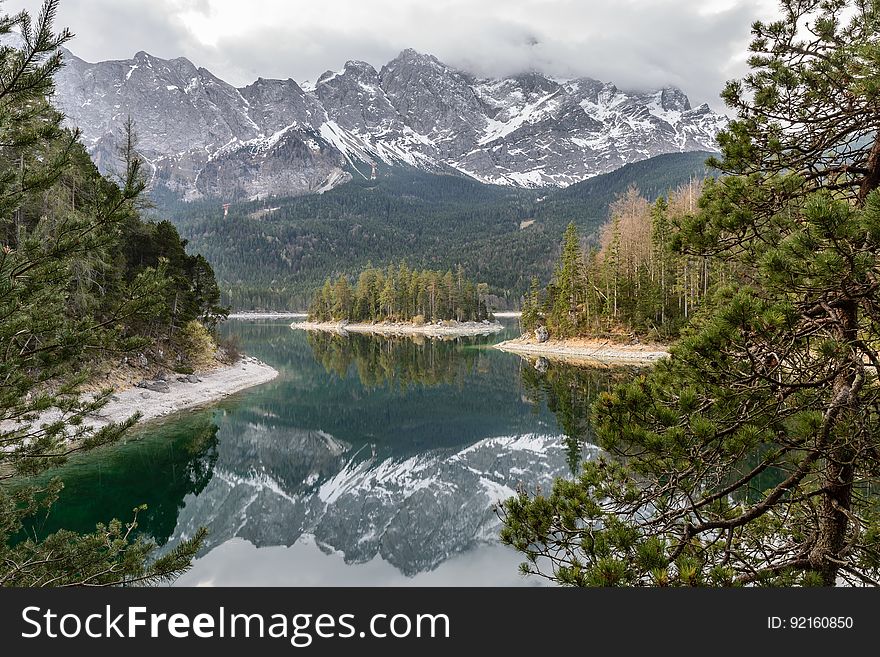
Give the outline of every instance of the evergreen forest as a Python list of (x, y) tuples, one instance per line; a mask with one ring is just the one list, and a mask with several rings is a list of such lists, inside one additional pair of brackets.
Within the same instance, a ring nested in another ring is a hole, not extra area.
[(546, 285), (552, 276), (560, 239), (566, 226), (573, 221), (585, 240), (598, 244), (600, 228), (608, 221), (610, 204), (633, 184), (651, 201), (694, 179), (701, 180), (712, 171), (705, 165), (710, 153), (682, 153), (657, 156), (559, 190), (531, 190), (485, 185), (460, 175), (431, 174), (404, 167), (380, 167), (377, 181), (357, 179), (323, 194), (292, 198), (273, 198), (232, 205), (226, 217), (219, 201), (178, 202), (166, 194), (155, 199), (157, 215), (170, 218), (188, 241), (192, 252), (204, 255), (216, 270), (223, 303), (237, 310), (305, 310), (326, 278), (354, 277), (371, 264), (383, 267), (405, 260), (413, 268), (446, 271), (462, 268), (487, 285), (490, 309), (518, 309), (533, 275)]
[(452, 271), (411, 270), (404, 261), (397, 266), (388, 266), (386, 270), (370, 267), (360, 273), (354, 286), (343, 274), (335, 282), (328, 279), (316, 294), (309, 308), (309, 319), (322, 322), (339, 321), (363, 322), (394, 321), (423, 324), (427, 321), (454, 320), (460, 322), (473, 322), (486, 320), (490, 317), (485, 298), (487, 286), (468, 279), (460, 266), (454, 275)]

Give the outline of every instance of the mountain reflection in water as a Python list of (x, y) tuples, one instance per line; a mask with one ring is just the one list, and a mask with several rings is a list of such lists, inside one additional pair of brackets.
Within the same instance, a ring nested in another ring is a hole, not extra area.
[(215, 406), (140, 430), (138, 440), (78, 459), (60, 473), (68, 485), (52, 516), (34, 529), (39, 532), (63, 526), (85, 529), (112, 516), (125, 517), (141, 501), (151, 505), (139, 529), (167, 549), (203, 525), (210, 531), (203, 553), (179, 584), (527, 584), (517, 574), (518, 554), (496, 542), (500, 525), (492, 507), (520, 487), (549, 489), (556, 477), (570, 477), (578, 460), (594, 456), (587, 417), (590, 400), (626, 373), (543, 363), (537, 368), (519, 357), (489, 348), (492, 343), (518, 333), (514, 319), (501, 336), (441, 341), (306, 333), (291, 330), (285, 320), (229, 321), (224, 330), (240, 334), (244, 350), (280, 369), (278, 379), (234, 396)]

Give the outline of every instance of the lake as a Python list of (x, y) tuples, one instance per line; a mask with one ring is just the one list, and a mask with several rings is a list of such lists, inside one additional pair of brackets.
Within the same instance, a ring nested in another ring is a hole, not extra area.
[(570, 477), (581, 459), (594, 457), (587, 417), (590, 400), (630, 372), (529, 361), (491, 348), (492, 344), (519, 334), (517, 319), (504, 319), (505, 333), (487, 337), (441, 340), (312, 334), (291, 330), (287, 320), (228, 320), (222, 331), (239, 335), (243, 350), (274, 366), (281, 373), (275, 381), (232, 396), (220, 403), (138, 429), (122, 444), (76, 458), (59, 473), (67, 484), (60, 500), (36, 530), (43, 533), (62, 527), (85, 531), (113, 517), (128, 519), (134, 506), (147, 504), (138, 529), (166, 550), (204, 525), (210, 530), (207, 541), (193, 568), (176, 582), (180, 585), (534, 585), (540, 582), (519, 576), (520, 556), (498, 543), (499, 522), (492, 505), (514, 494), (518, 487), (549, 489), (556, 477)]

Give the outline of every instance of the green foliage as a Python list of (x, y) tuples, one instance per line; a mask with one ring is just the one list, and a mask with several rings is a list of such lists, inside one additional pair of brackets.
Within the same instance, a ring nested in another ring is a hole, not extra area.
[(201, 254), (190, 255), (186, 251), (187, 242), (181, 239), (175, 227), (169, 221), (143, 222), (136, 215), (124, 228), (121, 243), (122, 269), (125, 278), (136, 278), (141, 272), (153, 269), (162, 269), (166, 280), (161, 307), (148, 323), (137, 328), (143, 333), (152, 333), (162, 338), (173, 339), (175, 331), (193, 320), (198, 320), (212, 330), (228, 315), (228, 310), (220, 305), (220, 292), (211, 266)]
[(580, 241), (575, 224), (571, 222), (565, 232), (563, 239), (561, 259), (553, 280), (552, 292), (548, 300), (549, 314), (548, 318), (560, 335), (570, 335), (577, 330), (578, 316), (581, 303), (588, 283), (587, 283)]
[(700, 187), (692, 182), (658, 199), (651, 207), (633, 186), (611, 204), (611, 218), (602, 231), (601, 249), (590, 248), (585, 253), (574, 222), (570, 223), (563, 237), (560, 260), (546, 290), (542, 295), (535, 280), (523, 306), (522, 324), (525, 329), (532, 330), (543, 324), (554, 338), (606, 335), (637, 334), (664, 339), (676, 336), (711, 287), (727, 277), (727, 267), (710, 265), (709, 259), (675, 251), (675, 227), (686, 220), (692, 211), (687, 201)]
[(203, 369), (214, 361), (214, 353), (217, 346), (212, 335), (202, 323), (192, 320), (183, 326), (179, 338), (179, 342), (183, 350), (187, 363), (195, 370)]
[[(112, 391), (81, 395), (92, 363), (153, 344), (156, 338), (170, 338), (169, 327), (163, 323), (169, 312), (169, 295), (191, 291), (193, 287), (211, 288), (210, 268), (202, 266), (197, 283), (175, 279), (179, 265), (168, 258), (182, 243), (170, 223), (154, 260), (133, 264), (123, 252), (134, 253), (141, 235), (152, 230), (138, 219), (139, 196), (144, 188), (139, 158), (129, 157), (117, 182), (100, 176), (75, 134), (61, 128), (62, 116), (49, 105), (53, 76), (62, 62), (58, 47), (71, 37), (66, 31), (56, 36), (51, 29), (59, 2), (48, 0), (35, 23), (27, 13), (0, 19), (0, 36), (19, 29), (23, 46), (0, 46), (0, 346), (0, 549), (0, 584), (17, 586), (100, 585), (168, 580), (186, 567), (203, 539), (202, 531), (163, 558), (152, 561), (154, 544), (134, 537), (139, 508), (127, 523), (113, 520), (86, 534), (62, 530), (46, 536), (30, 535), (24, 540), (16, 539), (25, 524), (37, 514), (46, 514), (64, 484), (56, 480), (34, 487), (10, 480), (17, 476), (36, 476), (64, 463), (71, 454), (116, 442), (138, 417), (94, 431), (85, 420), (106, 405)], [(193, 301), (192, 312), (201, 312), (204, 302)], [(197, 298), (217, 300), (210, 291)]]
[(421, 323), (440, 320), (481, 321), (490, 317), (485, 300), (485, 287), (466, 278), (463, 268), (459, 267), (455, 275), (450, 271), (411, 270), (403, 261), (398, 267), (389, 266), (386, 270), (370, 267), (361, 272), (353, 289), (346, 276), (340, 276), (333, 284), (329, 278), (314, 297), (309, 309), (309, 318), (314, 321), (339, 321), (344, 320), (356, 322), (397, 321), (409, 321)]
[[(557, 482), (550, 494), (522, 492), (499, 509), (505, 523), (502, 539), (525, 554), (524, 570), (571, 585), (700, 586), (880, 585), (876, 437), (880, 427), (880, 289), (876, 283), (880, 269), (880, 145), (876, 113), (880, 8), (874, 1), (782, 1), (783, 21), (755, 25), (751, 76), (729, 85), (724, 97), (739, 115), (721, 139), (725, 159), (717, 165), (730, 175), (707, 185), (698, 211), (683, 217), (674, 240), (683, 253), (725, 264), (731, 280), (710, 293), (684, 337), (653, 371), (602, 396), (593, 406), (592, 425), (605, 455), (584, 465), (578, 480)], [(844, 24), (845, 9), (855, 10), (855, 18)]]
[(103, 586), (127, 584), (154, 584), (173, 580), (178, 574), (188, 568), (193, 556), (193, 546), (201, 544), (207, 534), (205, 529), (199, 529), (193, 538), (180, 544), (157, 559), (151, 559), (156, 545), (146, 541), (134, 539), (132, 533), (136, 530), (138, 514), (144, 511), (145, 507), (134, 509), (133, 519), (126, 524), (114, 519), (106, 525), (98, 524), (94, 532), (89, 534), (79, 534), (63, 529), (51, 534), (41, 541), (25, 540), (2, 552), (7, 564), (0, 576), (0, 585), (19, 587)]
[[(462, 176), (428, 174), (404, 167), (381, 169), (377, 181), (355, 180), (323, 194), (294, 198), (274, 198), (246, 203), (234, 203), (225, 218), (220, 202), (201, 201), (185, 204), (154, 193), (162, 215), (169, 216), (193, 248), (206, 256), (215, 267), (225, 303), (242, 310), (305, 308), (326, 277), (355, 274), (372, 263), (384, 266), (404, 259), (413, 267), (454, 272), (459, 264), (488, 285), (500, 308), (516, 307), (534, 275), (546, 284), (552, 273), (558, 238), (568, 223), (574, 221), (583, 235), (592, 237), (608, 217), (608, 204), (632, 183), (652, 197), (696, 177), (706, 177), (705, 152), (658, 156), (559, 190), (524, 190), (482, 184)], [(534, 219), (535, 223), (521, 230), (521, 222)]]
[(537, 277), (533, 277), (531, 281), (528, 293), (524, 298), (521, 309), (521, 325), (528, 330), (531, 330), (537, 326), (541, 320), (541, 311), (542, 305), (540, 287)]
[[(749, 180), (753, 194), (765, 196), (763, 200), (750, 205), (763, 214), (773, 209), (772, 193), (802, 196), (819, 189), (863, 201), (880, 180), (876, 164), (880, 118), (876, 110), (880, 89), (877, 80), (878, 52), (878, 6), (875, 0), (786, 0), (781, 2), (782, 18), (771, 23), (754, 23), (749, 63), (752, 72), (743, 79), (728, 83), (721, 97), (737, 114), (737, 119), (718, 137), (724, 160), (712, 163), (723, 171)], [(794, 188), (786, 178), (797, 177)]]

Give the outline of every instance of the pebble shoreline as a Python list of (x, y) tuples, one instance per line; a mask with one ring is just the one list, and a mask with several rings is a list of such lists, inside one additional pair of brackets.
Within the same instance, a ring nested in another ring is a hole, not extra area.
[(343, 334), (348, 333), (361, 333), (385, 335), (405, 335), (442, 336), (455, 337), (492, 334), (504, 330), (503, 326), (498, 323), (489, 323), (467, 322), (448, 325), (444, 324), (426, 324), (420, 325), (399, 323), (347, 324), (343, 322), (295, 322), (290, 325), (292, 329), (297, 330), (332, 332)]
[[(83, 425), (96, 429), (127, 420), (137, 412), (142, 413), (139, 424), (172, 415), (178, 412), (217, 402), (239, 391), (270, 381), (279, 375), (277, 370), (253, 357), (244, 356), (235, 363), (206, 373), (195, 375), (185, 375), (169, 374), (165, 380), (146, 380), (133, 387), (116, 392), (111, 397), (109, 402), (96, 413), (83, 419)], [(42, 414), (33, 426), (51, 423), (61, 419), (61, 412), (55, 408)]]
[(625, 345), (608, 342), (597, 341), (588, 345), (566, 345), (564, 341), (557, 341), (541, 343), (516, 339), (503, 342), (493, 346), (497, 349), (508, 352), (528, 355), (543, 356), (549, 359), (566, 359), (591, 360), (602, 363), (650, 364), (668, 356), (668, 351), (656, 348), (650, 349), (637, 345)]

